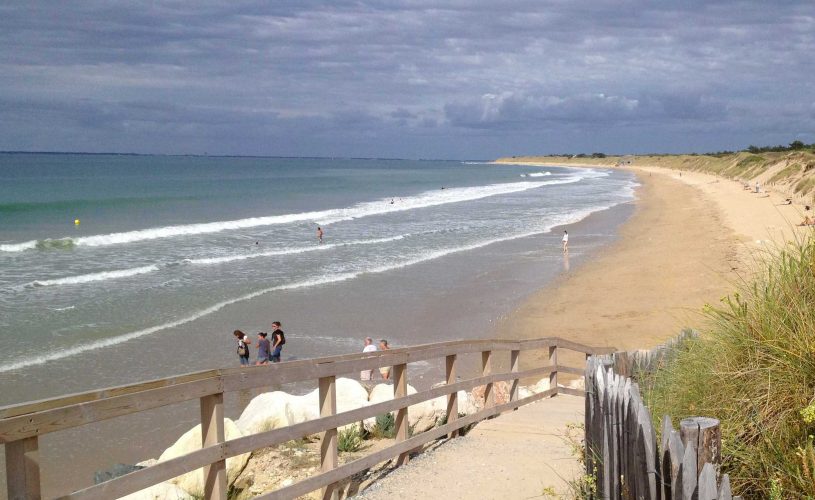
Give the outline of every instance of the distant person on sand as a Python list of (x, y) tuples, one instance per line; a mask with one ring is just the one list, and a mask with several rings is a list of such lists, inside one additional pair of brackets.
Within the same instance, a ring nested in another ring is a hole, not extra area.
[(811, 218), (807, 216), (806, 216), (802, 222), (797, 225), (800, 226), (806, 226), (815, 225), (815, 218)]
[[(379, 368), (380, 373), (385, 380), (389, 380), (390, 377), (391, 367), (389, 366)], [(390, 349), (389, 345), (387, 340), (381, 338), (379, 345), (379, 350), (385, 351)]]
[(281, 362), (280, 361), (283, 346), (286, 342), (284, 333), (281, 329), (281, 323), (277, 321), (272, 323), (274, 330), (272, 334), (272, 354), (270, 358), (273, 363)]
[(323, 243), (323, 237), (324, 233), (320, 226), (318, 226), (317, 229), (316, 233), (317, 235), (318, 243)]
[[(377, 351), (377, 347), (373, 343), (373, 339), (370, 337), (366, 337), (364, 341), (364, 347), (362, 352), (364, 353)], [(369, 381), (373, 379), (373, 369), (369, 370), (362, 370), (360, 373), (360, 379), (363, 381)]]
[(568, 232), (564, 229), (564, 234), (562, 238), (562, 251), (567, 253), (568, 249), (568, 245), (569, 237)]
[(251, 342), (246, 334), (239, 330), (235, 330), (233, 333), (236, 339), (237, 343), (237, 355), (239, 356), (240, 364), (246, 366), (250, 365), (249, 356), (249, 347), (251, 344)]
[(257, 352), (257, 356), (256, 365), (261, 365), (268, 364), (270, 360), (271, 347), (270, 342), (267, 338), (267, 333), (261, 331), (258, 335)]

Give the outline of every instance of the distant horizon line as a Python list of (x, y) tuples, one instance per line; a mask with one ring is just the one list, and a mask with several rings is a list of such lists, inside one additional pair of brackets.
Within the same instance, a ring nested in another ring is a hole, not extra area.
[(494, 161), (494, 159), (454, 159), (420, 158), (376, 157), (329, 156), (298, 156), (276, 155), (252, 155), (230, 154), (164, 153), (109, 152), (88, 152), (66, 151), (38, 151), (16, 150), (0, 150), (0, 154), (61, 155), (111, 156), (149, 156), (182, 157), (221, 158), (256, 158), (279, 159), (331, 159), (354, 160), (383, 160), (388, 161), (392, 160), (423, 161), (481, 161), (485, 162), (490, 161)]

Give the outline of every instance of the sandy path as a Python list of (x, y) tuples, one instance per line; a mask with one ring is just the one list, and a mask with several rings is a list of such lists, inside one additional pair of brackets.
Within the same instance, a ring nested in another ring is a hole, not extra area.
[(580, 468), (569, 443), (566, 425), (583, 422), (584, 398), (563, 395), (533, 403), (494, 419), (481, 422), (467, 435), (447, 442), (432, 451), (423, 453), (377, 482), (355, 498), (362, 500), (387, 499), (422, 499), (437, 498), (469, 500), (474, 499), (522, 499), (563, 497), (569, 491), (567, 481), (579, 475)]

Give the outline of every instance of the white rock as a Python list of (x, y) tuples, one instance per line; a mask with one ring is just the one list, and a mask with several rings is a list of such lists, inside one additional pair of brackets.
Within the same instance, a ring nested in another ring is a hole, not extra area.
[(585, 390), (585, 382), (584, 377), (580, 377), (571, 381), (567, 384), (567, 387), (574, 389), (581, 390)]
[(186, 500), (190, 498), (189, 493), (174, 484), (167, 482), (163, 482), (150, 487), (120, 498), (120, 500)]
[[(241, 415), (237, 422), (238, 427), (247, 435), (300, 423), (319, 418), (319, 390), (315, 389), (307, 394), (298, 396), (279, 391), (261, 394), (253, 398)], [(368, 404), (368, 392), (359, 381), (345, 378), (336, 379), (337, 409), (338, 413), (352, 410)], [(342, 428), (354, 427), (358, 424), (350, 424)]]
[[(163, 462), (192, 452), (201, 449), (201, 425), (199, 424), (185, 433), (169, 448), (163, 452), (157, 462)], [(200, 469), (175, 478), (170, 481), (192, 495), (201, 495), (203, 491), (203, 474)], [(227, 479), (228, 484), (232, 484), (246, 465), (251, 453), (247, 453), (226, 459)], [(226, 418), (224, 423), (226, 440), (236, 439), (244, 435), (231, 419)]]
[(545, 377), (540, 380), (535, 384), (528, 389), (534, 394), (537, 394), (550, 389), (549, 381), (549, 377)]
[[(447, 396), (442, 396), (437, 398), (422, 402), (409, 407), (408, 412), (408, 423), (415, 433), (423, 432), (435, 426), (439, 419), (443, 418), (446, 412), (447, 402)], [(393, 385), (379, 384), (373, 388), (368, 402), (372, 404), (393, 400)], [(477, 412), (475, 401), (471, 394), (465, 391), (458, 391), (458, 412), (468, 415)], [(375, 424), (375, 418), (369, 418), (364, 421), (365, 429), (371, 430)], [(408, 385), (406, 394), (411, 395), (417, 392), (412, 386)]]
[(237, 422), (238, 428), (246, 435), (274, 429), (314, 419), (319, 418), (318, 403), (318, 396), (316, 391), (302, 396), (295, 396), (279, 391), (260, 394), (252, 399), (243, 412)]
[(286, 487), (291, 485), (294, 484), (294, 479), (290, 477), (289, 477), (285, 479), (280, 483), (280, 487)]

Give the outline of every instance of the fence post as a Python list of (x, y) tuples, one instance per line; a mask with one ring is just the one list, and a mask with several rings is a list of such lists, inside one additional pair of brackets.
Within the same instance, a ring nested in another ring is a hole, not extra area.
[(550, 375), (549, 384), (549, 388), (555, 390), (555, 394), (559, 393), (558, 392), (558, 383), (557, 362), (558, 364), (557, 355), (557, 346), (556, 344), (549, 347), (549, 366), (553, 367), (554, 371)]
[[(482, 376), (489, 376), (492, 372), (492, 351), (482, 351)], [(484, 396), (484, 408), (489, 408), (494, 406), (494, 387), (492, 382), (485, 385)]]
[[(447, 418), (447, 423), (455, 422), (458, 418), (458, 392), (453, 392), (447, 395), (447, 408), (446, 412)], [(449, 385), (456, 383), (457, 355), (454, 354), (446, 356), (446, 383)], [(459, 433), (458, 430), (454, 430), (447, 437), (452, 438), (457, 437)]]
[[(511, 350), (510, 361), (510, 368), (512, 373), (518, 373), (520, 370), (520, 364), (519, 360), (520, 354), (520, 350)], [(509, 396), (511, 401), (517, 401), (519, 397), (520, 378), (513, 378)]]
[[(217, 393), (200, 398), (202, 448), (225, 442), (223, 393)], [(227, 492), (226, 463), (224, 459), (208, 465), (203, 468), (204, 480), (204, 498), (208, 500), (213, 499), (226, 500)]]
[[(324, 472), (330, 471), (338, 466), (338, 433), (336, 428), (323, 431), (321, 442), (321, 471)], [(326, 417), (336, 414), (336, 381), (334, 375), (319, 378), (319, 395), (320, 417)], [(331, 484), (323, 488), (323, 499), (329, 499), (336, 500), (338, 497), (338, 492), (335, 484)]]
[[(399, 364), (394, 366), (394, 399), (401, 398), (407, 396), (407, 364)], [(407, 440), (409, 437), (409, 430), (408, 407), (402, 407), (397, 412), (395, 421), (396, 437), (397, 443)], [(397, 464), (399, 466), (406, 464), (409, 460), (409, 452), (404, 452), (398, 457)]]
[(703, 417), (690, 417), (680, 421), (680, 431), (682, 440), (686, 447), (691, 446), (696, 450), (697, 456), (697, 473), (701, 472), (705, 463), (711, 463), (714, 467), (717, 473), (721, 462), (721, 438), (720, 423), (718, 419)]
[(39, 465), (38, 436), (33, 436), (28, 438), (9, 442), (5, 444), (6, 477), (8, 500), (41, 500)]

